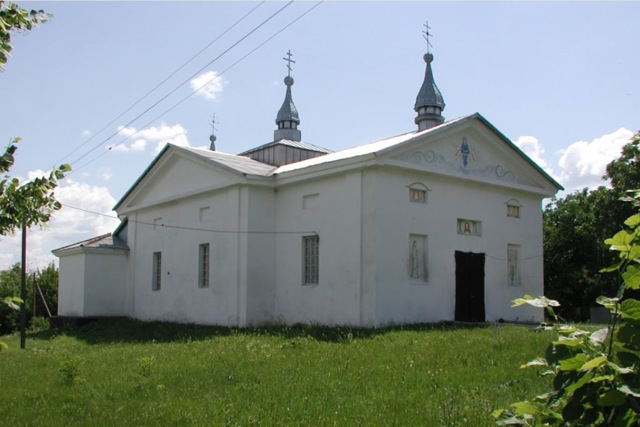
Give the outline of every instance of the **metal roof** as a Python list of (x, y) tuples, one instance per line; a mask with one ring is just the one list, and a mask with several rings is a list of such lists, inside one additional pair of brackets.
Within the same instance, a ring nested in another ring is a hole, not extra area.
[(431, 63), (433, 59), (433, 55), (429, 53), (424, 56), (426, 67), (424, 80), (420, 90), (417, 96), (414, 108), (417, 111), (419, 107), (430, 106), (435, 106), (444, 109), (445, 105), (442, 95), (436, 84), (432, 74)]
[(264, 176), (269, 176), (276, 168), (273, 166), (265, 164), (244, 156), (231, 154), (218, 151), (213, 151), (206, 149), (202, 149), (187, 147), (172, 146), (178, 149), (190, 152), (213, 163), (220, 164), (238, 172), (245, 174)]
[(284, 145), (292, 147), (316, 152), (325, 153), (333, 153), (333, 151), (325, 148), (301, 141), (294, 141), (285, 139), (281, 139), (281, 140), (270, 142), (257, 147), (238, 154), (242, 156), (268, 148), (275, 145)]
[(437, 130), (439, 131), (454, 125), (465, 118), (465, 117), (449, 121), (439, 126), (430, 128), (422, 131), (414, 131), (384, 139), (332, 153), (322, 156), (282, 166), (275, 170), (272, 174), (278, 174), (295, 170), (301, 169), (315, 165), (322, 164), (345, 159), (358, 157), (388, 149), (429, 133)]
[(114, 236), (110, 233), (102, 235), (56, 249), (52, 251), (54, 254), (76, 248), (89, 248), (112, 249), (118, 249), (129, 250), (128, 245), (118, 237)]
[[(181, 147), (169, 144), (160, 153), (116, 205), (114, 209), (118, 207), (137, 185), (159, 159), (169, 148), (190, 153), (215, 164), (243, 174), (266, 177), (307, 168), (341, 160), (359, 157), (374, 153), (379, 154), (431, 133), (439, 133), (449, 128), (470, 120), (478, 119), (509, 146), (514, 150), (557, 188), (563, 190), (562, 186), (556, 181), (479, 113), (475, 113), (470, 115), (451, 120), (436, 126), (420, 131), (414, 131), (369, 143), (335, 152), (303, 142), (283, 140), (272, 142), (237, 155), (203, 149), (187, 147)], [(322, 152), (328, 154), (277, 167), (262, 163), (245, 156), (250, 153), (267, 147), (274, 144), (280, 144)]]
[(294, 121), (299, 124), (300, 123), (298, 111), (292, 99), (291, 88), (293, 84), (293, 78), (289, 77), (285, 77), (285, 83), (287, 87), (286, 92), (285, 99), (282, 105), (277, 114), (276, 123), (283, 121)]

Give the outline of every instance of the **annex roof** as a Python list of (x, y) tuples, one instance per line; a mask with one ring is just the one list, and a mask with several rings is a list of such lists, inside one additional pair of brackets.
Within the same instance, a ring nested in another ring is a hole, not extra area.
[(125, 242), (116, 236), (115, 236), (110, 233), (102, 235), (78, 242), (51, 251), (56, 254), (78, 248), (88, 248), (111, 249), (119, 249), (128, 250), (129, 248)]

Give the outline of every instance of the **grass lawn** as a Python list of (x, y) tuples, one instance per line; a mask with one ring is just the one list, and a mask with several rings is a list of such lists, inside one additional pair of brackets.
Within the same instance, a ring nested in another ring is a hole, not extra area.
[(63, 330), (47, 330), (28, 334), (26, 349), (20, 350), (18, 334), (4, 338), (10, 350), (0, 352), (0, 420), (3, 425), (65, 426), (70, 425), (320, 425), (400, 425), (419, 426), (494, 425), (491, 415), (493, 410), (546, 391), (549, 384), (532, 369), (519, 369), (520, 365), (541, 355), (553, 336), (520, 326), (472, 327), (449, 325), (429, 325), (375, 329), (334, 328), (309, 326), (239, 329), (113, 319), (102, 320)]

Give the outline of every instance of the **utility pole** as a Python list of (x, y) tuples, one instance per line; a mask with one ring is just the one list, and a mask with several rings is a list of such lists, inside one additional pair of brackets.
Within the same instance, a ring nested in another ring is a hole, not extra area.
[(21, 279), (21, 300), (22, 298), (20, 317), (20, 335), (21, 349), (25, 349), (26, 335), (26, 252), (27, 232), (27, 228), (23, 223), (22, 230), (22, 236)]

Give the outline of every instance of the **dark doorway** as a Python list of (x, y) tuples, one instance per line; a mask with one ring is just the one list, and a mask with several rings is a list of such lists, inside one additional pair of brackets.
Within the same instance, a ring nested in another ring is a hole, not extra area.
[(456, 271), (456, 289), (455, 320), (469, 322), (485, 322), (484, 288), (484, 276), (485, 254), (481, 253), (476, 253), (455, 251)]

